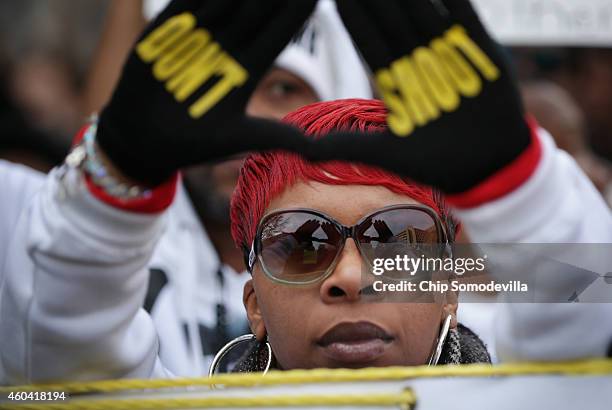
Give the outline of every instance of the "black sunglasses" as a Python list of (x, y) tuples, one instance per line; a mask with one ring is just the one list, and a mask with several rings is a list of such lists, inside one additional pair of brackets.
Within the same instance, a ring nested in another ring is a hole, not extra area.
[(324, 213), (310, 209), (294, 209), (275, 211), (264, 216), (260, 222), (247, 261), (248, 270), (252, 273), (257, 258), (265, 274), (275, 282), (292, 285), (303, 285), (317, 282), (329, 276), (334, 270), (347, 238), (353, 238), (363, 259), (371, 266), (375, 256), (380, 257), (380, 250), (389, 244), (395, 251), (402, 249), (407, 252), (414, 252), (421, 245), (436, 249), (438, 257), (446, 249), (449, 241), (445, 228), (438, 215), (433, 209), (423, 205), (395, 205), (380, 209), (361, 218), (359, 222), (351, 227), (345, 226)]

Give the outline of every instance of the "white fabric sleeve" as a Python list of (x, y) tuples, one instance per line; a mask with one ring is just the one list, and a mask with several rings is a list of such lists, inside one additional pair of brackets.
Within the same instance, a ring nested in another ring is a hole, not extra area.
[(0, 289), (2, 281), (2, 267), (4, 263), (7, 248), (10, 241), (10, 237), (14, 228), (18, 217), (24, 207), (28, 204), (32, 197), (40, 188), (44, 182), (45, 175), (28, 167), (2, 160), (0, 160), (0, 266)]
[[(511, 243), (612, 244), (612, 213), (592, 184), (570, 156), (555, 147), (551, 137), (541, 129), (539, 134), (542, 145), (542, 158), (533, 175), (521, 187), (502, 198), (472, 209), (456, 210), (456, 214), (463, 223), (467, 233), (473, 243)], [(509, 361), (542, 360), (558, 360), (605, 356), (609, 354), (612, 341), (612, 303), (503, 303), (493, 307), (498, 310), (495, 322), (495, 335), (497, 354), (501, 360)], [(585, 247), (568, 246), (569, 255), (560, 255), (570, 263), (602, 275), (611, 270), (604, 259), (595, 260), (584, 255), (571, 254)], [(612, 292), (612, 286), (605, 287), (602, 280), (594, 282), (598, 292)], [(524, 265), (525, 272), (538, 272), (538, 266)], [(566, 285), (570, 289), (571, 283), (563, 283), (564, 278), (559, 278), (556, 291)], [(612, 301), (612, 294), (607, 300)]]
[[(15, 229), (16, 222), (23, 208), (27, 206), (32, 197), (41, 187), (44, 181), (45, 175), (28, 167), (2, 160), (0, 160), (0, 299), (5, 281), (5, 276), (4, 271), (5, 261), (13, 230)], [(0, 382), (2, 379), (2, 363), (0, 360)]]
[(117, 210), (95, 199), (86, 188), (78, 171), (59, 169), (52, 172), (39, 192), (20, 216), (9, 246), (5, 267), (5, 285), (0, 296), (0, 355), (2, 366), (2, 382), (13, 384), (65, 380), (86, 380), (128, 377), (169, 377), (158, 359), (158, 341), (152, 320), (142, 308), (148, 281), (147, 264), (164, 226), (164, 215), (141, 215)]

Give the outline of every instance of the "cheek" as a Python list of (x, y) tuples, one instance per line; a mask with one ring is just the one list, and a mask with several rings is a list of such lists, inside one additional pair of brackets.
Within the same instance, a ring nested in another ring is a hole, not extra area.
[(399, 330), (400, 342), (398, 347), (402, 350), (404, 357), (404, 363), (407, 365), (420, 365), (426, 363), (432, 351), (440, 330), (442, 305), (432, 303), (409, 303), (411, 304), (397, 304), (394, 316), (397, 323), (401, 324), (401, 330)]
[(269, 103), (266, 98), (260, 94), (255, 93), (251, 98), (248, 103), (246, 108), (246, 112), (249, 116), (262, 118), (274, 120), (281, 120), (290, 110), (279, 110)]
[(311, 345), (312, 335), (308, 311), (313, 307), (315, 302), (312, 297), (317, 295), (312, 289), (290, 287), (272, 283), (261, 274), (255, 274), (254, 279), (254, 286), (261, 314), (263, 318), (270, 343), (275, 356), (281, 368), (290, 369), (308, 367), (313, 346)]

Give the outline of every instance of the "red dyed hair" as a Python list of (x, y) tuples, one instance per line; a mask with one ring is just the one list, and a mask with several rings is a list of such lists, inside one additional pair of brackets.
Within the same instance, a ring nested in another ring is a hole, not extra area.
[[(418, 185), (399, 176), (376, 167), (339, 161), (312, 163), (305, 160), (297, 154), (275, 151), (276, 152), (255, 153), (248, 156), (243, 165), (231, 203), (231, 232), (235, 243), (247, 253), (256, 234), (257, 226), (272, 199), (279, 195), (287, 188), (299, 181), (314, 181), (331, 185), (372, 185), (383, 186), (395, 193), (405, 195), (435, 210), (446, 225), (451, 239), (454, 235), (454, 229), (446, 207), (440, 195), (431, 188)], [(386, 121), (387, 110), (380, 100), (350, 99), (334, 101), (321, 102), (305, 106), (287, 115), (282, 122), (292, 124), (305, 131), (307, 135), (318, 138), (333, 131), (383, 131), (387, 128)]]

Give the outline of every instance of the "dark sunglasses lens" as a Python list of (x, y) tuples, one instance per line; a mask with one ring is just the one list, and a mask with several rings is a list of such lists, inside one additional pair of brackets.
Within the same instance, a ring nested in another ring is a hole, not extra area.
[(442, 241), (439, 234), (439, 230), (433, 215), (431, 215), (425, 210), (409, 208), (396, 208), (375, 214), (363, 221), (358, 228), (357, 234), (362, 254), (371, 265), (376, 259), (394, 259), (398, 256), (402, 258), (406, 256), (410, 258), (418, 258), (422, 256), (433, 257), (440, 256), (443, 250)]
[(334, 224), (319, 216), (304, 212), (290, 212), (272, 216), (264, 223), (261, 236), (261, 261), (267, 273), (282, 281), (297, 283), (304, 283), (312, 281), (325, 274), (334, 261), (342, 241), (342, 234)]
[(385, 211), (375, 214), (366, 220), (360, 225), (358, 234), (359, 238), (362, 243), (382, 244), (393, 243), (426, 244), (433, 244), (441, 242), (438, 233), (438, 228), (433, 216), (424, 210), (408, 208), (400, 208)]

